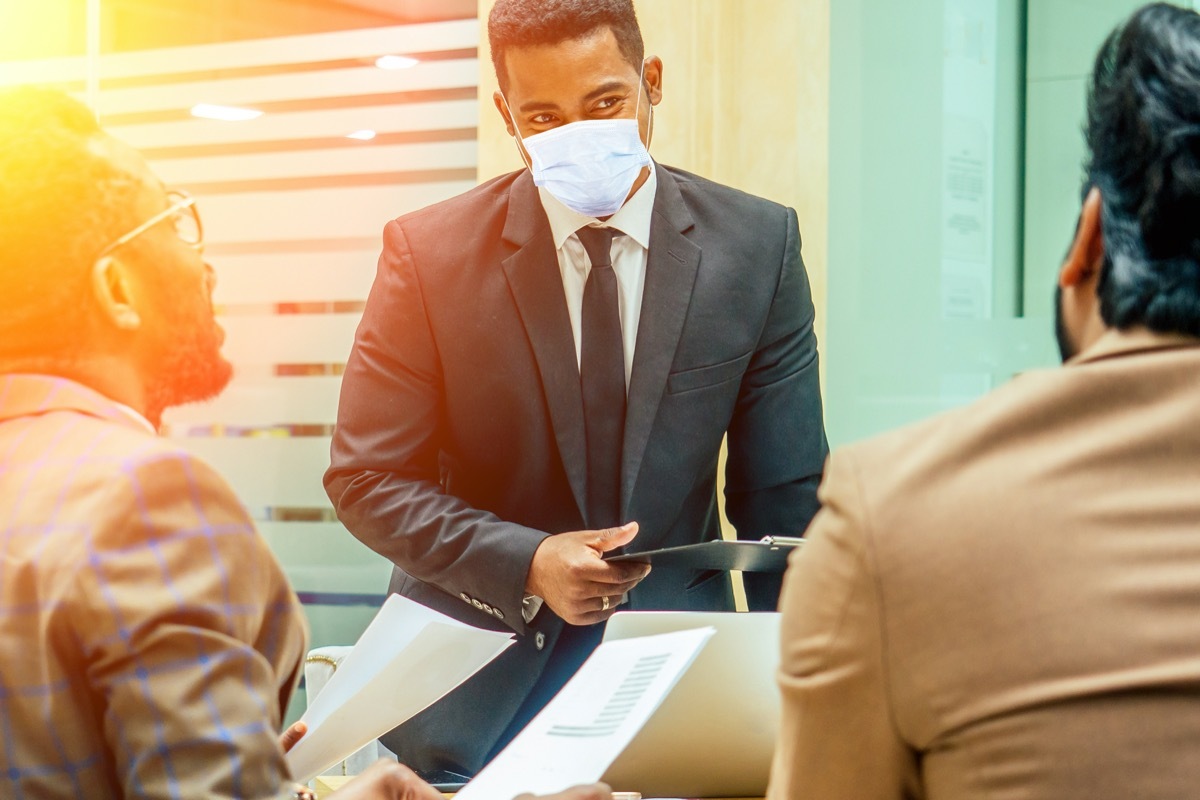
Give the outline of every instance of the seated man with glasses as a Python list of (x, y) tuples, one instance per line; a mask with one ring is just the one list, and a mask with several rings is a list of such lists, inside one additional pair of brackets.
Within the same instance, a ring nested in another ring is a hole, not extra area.
[[(165, 190), (136, 151), (102, 133), (88, 109), (59, 93), (28, 89), (0, 92), (0, 497), (0, 777), (0, 798), (254, 798), (294, 796), (278, 734), (285, 705), (296, 685), (307, 638), (303, 612), (278, 563), (228, 486), (210, 467), (154, 433), (166, 407), (216, 396), (232, 375), (211, 303), (214, 273), (200, 256), (202, 230), (192, 197)], [(442, 796), (399, 764), (381, 761), (337, 796), (433, 800)], [(608, 797), (598, 786), (561, 794), (563, 800)]]

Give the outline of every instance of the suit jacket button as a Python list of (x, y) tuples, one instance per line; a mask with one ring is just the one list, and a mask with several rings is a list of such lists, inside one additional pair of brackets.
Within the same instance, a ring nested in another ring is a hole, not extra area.
[(488, 603), (483, 603), (482, 608), (485, 612), (489, 614), (489, 615), (493, 613), (493, 609)]
[(468, 595), (464, 593), (460, 593), (460, 597), (464, 602), (471, 603), (471, 599)]
[(493, 608), (493, 613), (496, 618), (500, 620), (504, 620), (504, 614), (501, 609), (497, 608)]
[(544, 633), (538, 632), (535, 637), (535, 645), (538, 651), (543, 650), (545, 643), (545, 638)]
[(471, 599), (471, 603), (478, 609), (483, 609), (483, 603), (477, 599)]

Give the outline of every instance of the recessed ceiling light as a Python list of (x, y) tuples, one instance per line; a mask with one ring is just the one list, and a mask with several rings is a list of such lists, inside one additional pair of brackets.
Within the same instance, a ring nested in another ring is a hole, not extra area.
[(367, 129), (359, 130), (346, 135), (346, 138), (354, 139), (362, 141), (368, 141), (373, 139), (376, 135), (375, 131)]
[(379, 69), (391, 70), (406, 69), (415, 66), (420, 63), (417, 59), (406, 56), (398, 55), (385, 55), (376, 59), (375, 64)]
[(194, 117), (224, 121), (244, 121), (254, 119), (262, 115), (262, 111), (254, 109), (200, 103), (193, 106), (190, 112)]

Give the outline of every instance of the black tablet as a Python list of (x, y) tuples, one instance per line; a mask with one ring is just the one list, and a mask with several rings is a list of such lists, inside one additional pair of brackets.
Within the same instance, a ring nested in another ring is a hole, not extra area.
[(765, 537), (762, 541), (719, 540), (647, 551), (606, 556), (604, 560), (616, 563), (648, 563), (655, 567), (665, 567), (706, 570), (757, 572), (782, 572), (786, 570), (788, 556), (795, 549), (803, 544), (804, 539), (789, 537)]

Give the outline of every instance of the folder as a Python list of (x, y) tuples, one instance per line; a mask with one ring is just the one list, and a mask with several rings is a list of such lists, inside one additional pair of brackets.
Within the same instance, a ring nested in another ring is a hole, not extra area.
[(615, 563), (648, 563), (655, 567), (683, 568), (704, 571), (785, 572), (790, 552), (804, 544), (804, 539), (795, 537), (768, 536), (759, 541), (733, 540), (719, 540), (647, 551), (606, 556), (604, 560)]

